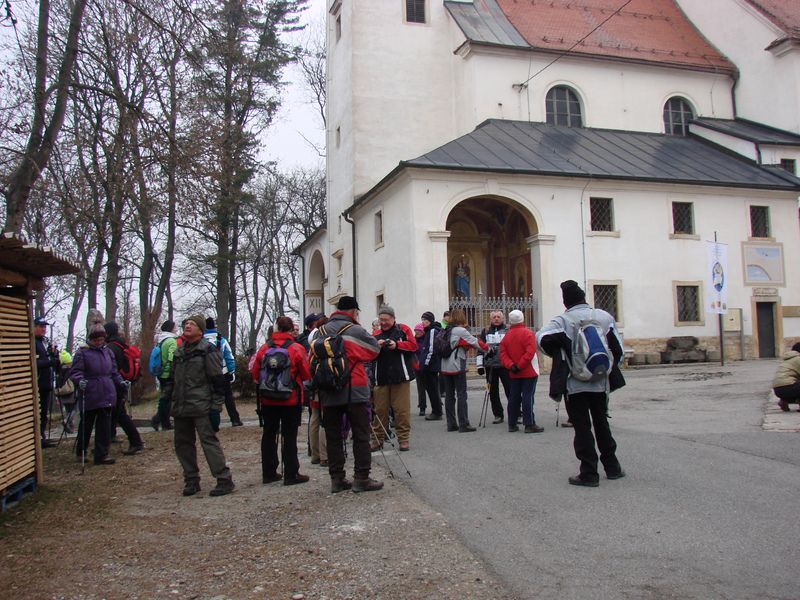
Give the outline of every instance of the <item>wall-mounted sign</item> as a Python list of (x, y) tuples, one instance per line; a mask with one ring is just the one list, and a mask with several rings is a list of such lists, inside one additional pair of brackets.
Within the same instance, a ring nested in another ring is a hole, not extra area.
[(742, 308), (729, 308), (727, 313), (723, 317), (723, 331), (728, 332), (738, 332), (742, 331)]
[(800, 306), (782, 306), (782, 315), (784, 318), (795, 317), (800, 317)]
[(762, 297), (770, 297), (778, 295), (778, 288), (761, 287), (757, 287), (753, 289), (753, 296)]
[(754, 242), (742, 242), (744, 277), (744, 285), (759, 286), (769, 285), (776, 286), (784, 286), (784, 268), (782, 243)]

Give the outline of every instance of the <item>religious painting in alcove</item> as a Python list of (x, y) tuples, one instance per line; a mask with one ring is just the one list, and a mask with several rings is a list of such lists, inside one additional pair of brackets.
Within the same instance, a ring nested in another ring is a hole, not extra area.
[(462, 254), (458, 259), (453, 268), (453, 287), (456, 297), (462, 298), (466, 298), (470, 297), (471, 270), (469, 258)]

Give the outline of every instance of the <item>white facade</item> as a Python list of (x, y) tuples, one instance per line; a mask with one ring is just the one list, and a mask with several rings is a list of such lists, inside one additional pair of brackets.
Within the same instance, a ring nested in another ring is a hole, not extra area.
[[(782, 245), (786, 280), (779, 286), (760, 286), (758, 293), (775, 305), (777, 338), (800, 338), (800, 318), (781, 318), (781, 306), (800, 306), (800, 282), (785, 259), (800, 253), (797, 194), (786, 192), (652, 183), (401, 168), (385, 180), (401, 161), (413, 159), (469, 132), (487, 118), (545, 121), (545, 95), (552, 86), (567, 85), (579, 96), (584, 127), (663, 133), (664, 104), (675, 95), (687, 100), (696, 116), (732, 119), (738, 115), (796, 132), (799, 96), (793, 74), (797, 61), (792, 50), (780, 57), (767, 50), (757, 60), (745, 51), (742, 65), (724, 40), (748, 40), (743, 46), (763, 48), (777, 37), (774, 26), (753, 12), (743, 0), (725, 1), (737, 7), (723, 21), (713, 9), (721, 0), (679, 2), (701, 31), (741, 70), (738, 83), (724, 73), (643, 64), (612, 59), (564, 57), (523, 85), (519, 85), (554, 59), (553, 55), (469, 44), (440, 1), (430, 0), (426, 24), (405, 23), (403, 1), (331, 0), (328, 27), (328, 107), (327, 158), (329, 215), (326, 235), (304, 248), (308, 298), (322, 298), (325, 313), (342, 293), (358, 296), (364, 321), (373, 319), (380, 301), (394, 305), (400, 321), (414, 324), (425, 309), (440, 314), (449, 304), (448, 217), (469, 198), (490, 197), (514, 206), (530, 223), (531, 292), (538, 300), (537, 325), (562, 310), (558, 282), (570, 278), (582, 280), (590, 299), (593, 284), (612, 283), (619, 288), (620, 320), (628, 339), (658, 339), (681, 335), (715, 337), (718, 327), (715, 314), (689, 325), (676, 322), (675, 284), (704, 281), (707, 239), (729, 243), (730, 306), (743, 309), (744, 335), (754, 336), (755, 286), (745, 284), (742, 245), (750, 239), (750, 204), (768, 207), (772, 229), (768, 242)], [(588, 230), (588, 201), (594, 195), (613, 198), (615, 233), (594, 233)], [(697, 230), (692, 236), (672, 235), (672, 202), (691, 202)], [(707, 130), (702, 135), (757, 162), (754, 145)], [(754, 93), (768, 76), (774, 90), (776, 72), (781, 73), (781, 100), (760, 107)], [(760, 147), (763, 165), (800, 155), (800, 148)], [(353, 204), (353, 226), (342, 216)], [(358, 202), (369, 191), (369, 201)]]

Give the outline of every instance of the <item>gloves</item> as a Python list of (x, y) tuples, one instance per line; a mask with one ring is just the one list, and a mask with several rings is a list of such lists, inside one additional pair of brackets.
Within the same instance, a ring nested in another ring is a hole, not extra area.
[(88, 385), (88, 381), (84, 379), (79, 382), (79, 388), (81, 391), (85, 391)]
[(516, 373), (520, 371), (519, 367), (515, 364), (513, 364), (511, 368), (512, 373)]

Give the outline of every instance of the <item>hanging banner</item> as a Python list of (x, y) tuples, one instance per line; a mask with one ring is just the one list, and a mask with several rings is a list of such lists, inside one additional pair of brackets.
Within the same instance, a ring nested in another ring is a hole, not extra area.
[(705, 305), (707, 313), (723, 314), (727, 313), (728, 295), (728, 275), (727, 244), (707, 241), (708, 266), (707, 268)]

